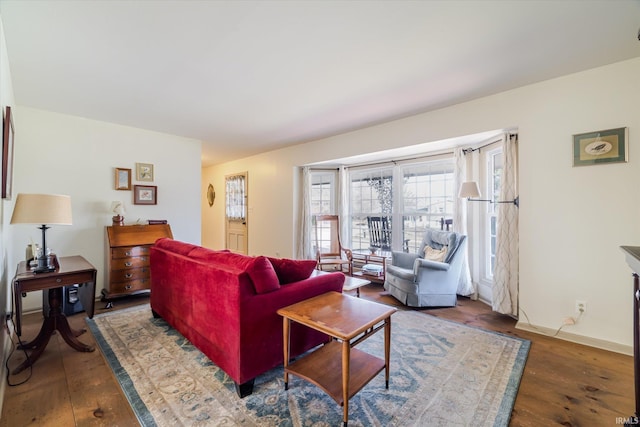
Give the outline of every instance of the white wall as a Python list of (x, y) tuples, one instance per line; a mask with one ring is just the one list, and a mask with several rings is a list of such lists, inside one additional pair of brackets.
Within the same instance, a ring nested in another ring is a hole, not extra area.
[[(438, 140), (500, 128), (518, 128), (520, 145), (520, 304), (533, 325), (555, 330), (565, 317), (573, 315), (575, 299), (587, 300), (589, 310), (570, 331), (578, 336), (623, 346), (632, 345), (632, 297), (630, 273), (619, 245), (640, 245), (640, 198), (636, 197), (640, 174), (640, 103), (640, 83), (640, 58), (631, 60), (539, 83), (470, 102), (325, 139), (295, 146), (207, 168), (203, 172), (203, 189), (211, 182), (217, 190), (218, 198), (213, 208), (203, 207), (203, 245), (210, 247), (224, 247), (224, 175), (241, 171), (249, 172), (249, 253), (290, 256), (295, 253), (294, 211), (298, 203), (295, 167), (308, 163)], [(629, 127), (630, 163), (572, 168), (572, 134), (618, 127)]]
[[(7, 219), (8, 213), (7, 204), (4, 200), (0, 200), (0, 316), (4, 319), (8, 309), (7, 304), (9, 294), (8, 291), (8, 275), (12, 273), (8, 269), (7, 253), (10, 231), (7, 225), (9, 220)], [(2, 20), (0, 16), (0, 109), (4, 112), (7, 105), (14, 106), (14, 96), (9, 62), (3, 29)], [(2, 366), (0, 369), (0, 376), (4, 377), (6, 374), (5, 362), (10, 352), (10, 345), (9, 336), (3, 329), (0, 335), (0, 351), (3, 355), (2, 360)], [(0, 389), (0, 414), (2, 410), (2, 405), (6, 384), (3, 380)]]
[[(110, 225), (113, 214), (110, 210), (111, 201), (122, 200), (126, 205), (125, 224), (152, 219), (167, 219), (176, 239), (199, 244), (201, 234), (200, 223), (201, 142), (194, 140), (19, 106), (15, 111), (15, 156), (14, 193), (35, 193), (68, 194), (72, 198), (73, 226), (51, 226), (47, 233), (47, 245), (60, 256), (82, 255), (98, 269), (97, 296), (103, 287), (105, 271), (105, 226)], [(157, 186), (157, 205), (133, 205), (133, 191), (118, 191), (114, 189), (114, 167), (132, 169), (132, 184), (135, 184), (135, 162), (154, 164), (154, 182), (139, 183)], [(36, 243), (41, 242), (41, 232), (33, 225), (9, 225), (12, 231), (9, 247), (9, 265), (13, 271), (19, 261), (24, 259), (26, 245), (32, 240)], [(24, 301), (25, 310), (40, 308), (42, 300), (40, 292), (31, 292)], [(15, 199), (15, 195), (9, 206), (9, 222)]]

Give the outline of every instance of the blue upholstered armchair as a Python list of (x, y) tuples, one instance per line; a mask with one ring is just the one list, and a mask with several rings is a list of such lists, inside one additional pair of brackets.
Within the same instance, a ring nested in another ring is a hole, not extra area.
[(457, 302), (456, 293), (462, 268), (463, 260), (467, 241), (466, 236), (453, 232), (427, 229), (418, 253), (392, 252), (392, 258), (391, 265), (387, 265), (384, 287), (389, 293), (405, 305), (413, 307), (432, 307), (455, 306)]

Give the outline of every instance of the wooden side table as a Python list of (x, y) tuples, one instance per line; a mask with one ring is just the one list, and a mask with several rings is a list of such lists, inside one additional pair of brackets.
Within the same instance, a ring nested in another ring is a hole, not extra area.
[(12, 374), (16, 374), (33, 365), (44, 351), (54, 331), (58, 331), (67, 344), (78, 351), (90, 352), (96, 349), (79, 341), (77, 337), (87, 330), (72, 330), (67, 319), (61, 309), (62, 295), (62, 287), (71, 285), (79, 284), (78, 292), (81, 302), (87, 313), (88, 318), (92, 318), (94, 313), (95, 299), (96, 268), (81, 256), (58, 257), (55, 271), (48, 273), (36, 274), (32, 272), (24, 261), (19, 263), (13, 283), (16, 312), (16, 334), (21, 337), (22, 293), (39, 290), (48, 291), (49, 312), (44, 314), (43, 324), (37, 337), (32, 341), (22, 344), (19, 348), (32, 351), (24, 362), (12, 371)]
[[(386, 274), (386, 264), (389, 259), (388, 256), (353, 252), (354, 271), (353, 276), (369, 280), (376, 283), (384, 283)], [(377, 276), (364, 274), (360, 269), (367, 264), (374, 264), (382, 266), (382, 275)]]
[[(396, 310), (392, 307), (335, 292), (329, 292), (280, 309), (276, 312), (283, 317), (284, 371), (285, 389), (288, 389), (288, 374), (294, 374), (318, 386), (343, 407), (343, 425), (347, 427), (348, 419), (349, 399), (353, 396), (381, 371), (385, 368), (385, 385), (389, 388), (389, 372), (391, 316)], [(306, 356), (289, 365), (290, 348), (289, 344), (290, 326), (291, 320), (324, 333), (335, 339)], [(384, 360), (353, 347), (381, 329), (385, 331)]]

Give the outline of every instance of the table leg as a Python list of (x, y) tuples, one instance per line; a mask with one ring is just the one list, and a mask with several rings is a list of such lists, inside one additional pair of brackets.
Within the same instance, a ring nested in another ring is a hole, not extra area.
[(385, 319), (384, 337), (385, 343), (385, 385), (386, 389), (389, 389), (390, 367), (390, 348), (391, 326), (391, 316)]
[(77, 339), (75, 334), (79, 332), (71, 329), (67, 319), (61, 310), (62, 292), (62, 288), (49, 289), (49, 315), (45, 317), (40, 331), (38, 335), (34, 340), (22, 345), (21, 348), (33, 350), (22, 364), (12, 371), (12, 374), (17, 374), (35, 363), (44, 351), (54, 331), (58, 330), (65, 342), (77, 351), (87, 352), (91, 352), (95, 350), (94, 346), (89, 346), (81, 342)]
[(19, 281), (14, 281), (14, 299), (16, 310), (15, 316), (16, 322), (16, 332), (17, 336), (21, 336), (21, 325), (22, 303), (21, 299), (22, 297), (21, 287)]
[(350, 352), (351, 346), (349, 340), (344, 340), (342, 344), (342, 379), (343, 401), (343, 426), (347, 427), (348, 423), (349, 395), (350, 366)]
[(289, 375), (287, 371), (287, 368), (289, 364), (290, 348), (290, 319), (283, 317), (283, 342), (284, 364), (284, 382), (285, 390), (288, 390), (288, 381)]

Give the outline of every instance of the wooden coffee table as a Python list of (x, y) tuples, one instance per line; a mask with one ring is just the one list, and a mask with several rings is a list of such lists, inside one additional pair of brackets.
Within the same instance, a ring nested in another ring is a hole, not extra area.
[[(284, 367), (285, 390), (287, 390), (289, 374), (298, 376), (318, 386), (343, 407), (343, 425), (348, 426), (348, 400), (385, 368), (385, 383), (387, 390), (389, 385), (389, 372), (391, 316), (396, 310), (392, 307), (335, 292), (329, 292), (280, 309), (276, 312), (283, 317)], [(291, 321), (299, 323), (328, 335), (334, 339), (308, 355), (289, 364), (290, 349), (289, 344), (290, 327)], [(385, 331), (384, 360), (353, 347), (381, 329)]]

